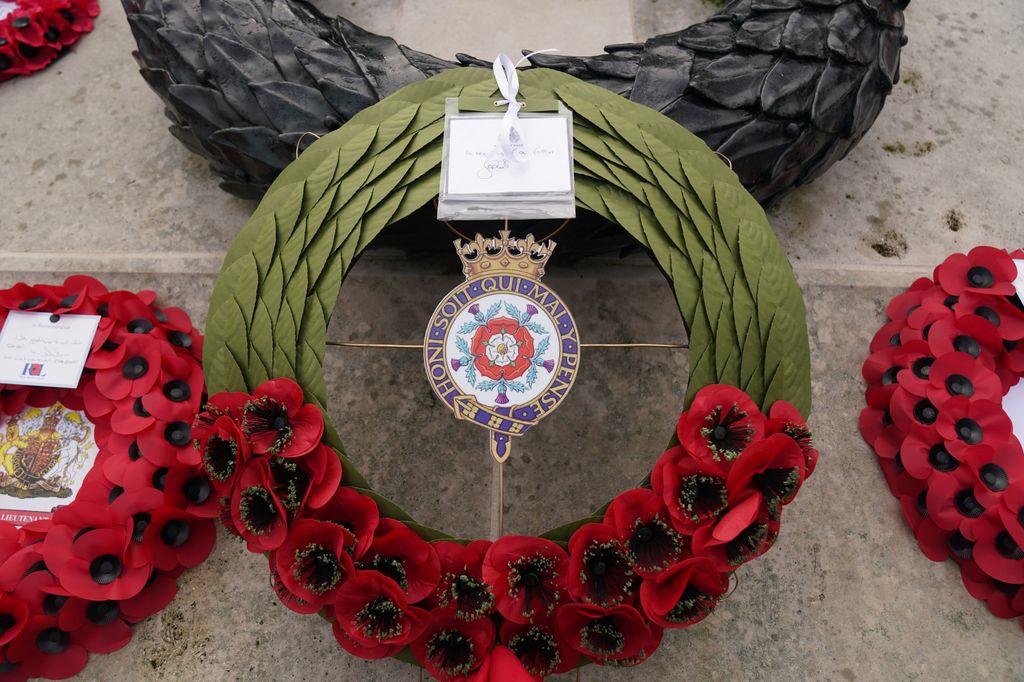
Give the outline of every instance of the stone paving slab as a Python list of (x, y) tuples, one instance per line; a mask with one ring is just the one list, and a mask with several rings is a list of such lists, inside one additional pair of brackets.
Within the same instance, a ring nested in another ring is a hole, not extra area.
[[(741, 570), (739, 588), (710, 619), (684, 632), (671, 633), (649, 663), (634, 672), (586, 668), (583, 680), (1015, 680), (1024, 666), (1018, 623), (998, 621), (962, 589), (955, 566), (930, 562), (920, 554), (856, 425), (863, 392), (858, 370), (888, 298), (951, 252), (979, 243), (1020, 246), (1024, 141), (1017, 121), (1024, 96), (1024, 59), (1018, 37), (1024, 25), (1024, 7), (1016, 0), (918, 2), (908, 9), (909, 44), (904, 53), (905, 78), (860, 146), (819, 180), (787, 197), (769, 211), (770, 220), (792, 260), (808, 302), (815, 400), (813, 423), (824, 461), (788, 513), (779, 543), (768, 555)], [(159, 101), (142, 82), (129, 55), (133, 45), (119, 4), (106, 0), (95, 32), (44, 74), (0, 85), (0, 238), (0, 284), (57, 279), (72, 271), (99, 273), (112, 286), (157, 289), (201, 322), (224, 251), (255, 205), (221, 193), (212, 174), (167, 133)], [(324, 622), (292, 614), (278, 604), (268, 583), (265, 561), (224, 536), (209, 561), (184, 576), (180, 595), (167, 610), (138, 626), (132, 645), (113, 655), (93, 657), (81, 680), (416, 680), (416, 671), (393, 661), (365, 663), (342, 653)], [(579, 515), (641, 478), (665, 443), (685, 387), (685, 352), (588, 352), (573, 397), (540, 428), (519, 442), (507, 471), (506, 524), (510, 532), (537, 532)], [(377, 487), (423, 521), (462, 535), (487, 536), (495, 526), (496, 492), (479, 433), (454, 422), (422, 381), (416, 352), (330, 349), (326, 369), (332, 415), (352, 457)], [(556, 46), (577, 54), (595, 53), (604, 45), (677, 29), (715, 10), (702, 0), (518, 2), (496, 46), (493, 27), (503, 3), (459, 0), (332, 0), (322, 7), (439, 56)], [(684, 337), (663, 278), (642, 258), (550, 267), (549, 281), (572, 306), (587, 340), (679, 341)], [(330, 333), (337, 340), (418, 342), (421, 320), (459, 279), (456, 265), (437, 259), (418, 262), (373, 253), (360, 261), (343, 290)], [(637, 409), (632, 404), (653, 398), (660, 404)]]

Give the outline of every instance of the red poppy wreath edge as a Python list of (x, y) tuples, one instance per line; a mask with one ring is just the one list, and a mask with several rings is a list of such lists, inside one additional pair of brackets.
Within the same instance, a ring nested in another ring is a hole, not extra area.
[(887, 304), (887, 323), (874, 335), (863, 369), (867, 404), (860, 416), (860, 432), (876, 454), (888, 484), (926, 557), (938, 563), (950, 558), (959, 566), (965, 589), (1000, 619), (1024, 616), (1024, 452), (1001, 401), (1024, 374), (1024, 309), (1013, 285), (1018, 272), (1013, 259), (1024, 259), (1024, 252), (980, 246), (965, 254), (953, 254), (935, 268), (932, 278), (921, 278)]
[(250, 551), (266, 554), (277, 596), (288, 609), (327, 618), (340, 647), (364, 660), (395, 656), (422, 666), (433, 678), (446, 681), (537, 680), (588, 663), (630, 667), (644, 662), (660, 644), (665, 629), (685, 628), (707, 617), (726, 593), (732, 571), (767, 551), (777, 539), (783, 507), (792, 501), (818, 460), (809, 429), (798, 411), (785, 400), (774, 403), (766, 416), (742, 390), (721, 384), (703, 387), (677, 423), (678, 444), (661, 454), (650, 476), (650, 486), (626, 491), (608, 505), (601, 520), (580, 526), (566, 544), (532, 536), (505, 536), (495, 541), (426, 541), (403, 522), (387, 517), (373, 498), (344, 483), (339, 455), (323, 442), (324, 418), (295, 381), (283, 378), (266, 381), (251, 394), (234, 392), (213, 395), (195, 423), (196, 446), (220, 500), (220, 517), (227, 530), (245, 541)]
[(33, 678), (64, 679), (80, 672), (91, 654), (109, 653), (124, 647), (131, 639), (132, 625), (165, 608), (177, 593), (177, 576), (206, 559), (215, 543), (217, 506), (212, 484), (202, 471), (191, 437), (191, 425), (206, 396), (201, 366), (202, 338), (183, 309), (157, 306), (155, 292), (110, 291), (94, 278), (76, 275), (55, 286), (19, 284), (0, 292), (0, 328), (11, 311), (99, 315), (101, 319), (77, 389), (63, 389), (0, 385), (0, 414), (11, 415), (26, 407), (48, 407), (59, 402), (71, 410), (83, 410), (91, 422), (98, 453), (73, 502), (54, 511), (52, 517), (17, 526), (0, 521), (0, 679), (4, 682)]
[(19, 76), (27, 76), (46, 67), (60, 56), (84, 35), (93, 30), (93, 21), (100, 13), (99, 3), (95, 0), (9, 0), (0, 3), (0, 82)]

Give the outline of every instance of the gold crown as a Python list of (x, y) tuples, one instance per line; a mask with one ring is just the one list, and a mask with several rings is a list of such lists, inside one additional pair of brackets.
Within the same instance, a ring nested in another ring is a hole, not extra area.
[(478, 234), (474, 241), (464, 242), (458, 239), (453, 242), (457, 252), (464, 265), (463, 272), (469, 278), (493, 274), (516, 274), (538, 279), (544, 275), (544, 268), (556, 245), (554, 241), (537, 242), (531, 233), (524, 239), (510, 238), (510, 230), (502, 228), (499, 232), (500, 238), (485, 238)]

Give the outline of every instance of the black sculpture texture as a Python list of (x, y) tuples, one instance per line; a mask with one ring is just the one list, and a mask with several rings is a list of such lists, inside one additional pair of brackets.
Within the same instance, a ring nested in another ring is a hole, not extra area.
[[(534, 65), (563, 71), (661, 111), (696, 134), (730, 160), (742, 183), (766, 206), (792, 188), (811, 181), (848, 153), (871, 127), (899, 76), (900, 50), (906, 42), (903, 11), (910, 0), (733, 0), (703, 23), (637, 43), (607, 46), (605, 54), (586, 58), (541, 54), (530, 58)], [(410, 83), (461, 65), (490, 65), (486, 62), (460, 53), (452, 63), (400, 45), (388, 37), (369, 33), (342, 17), (329, 18), (304, 0), (122, 0), (139, 49), (135, 53), (144, 78), (165, 103), (173, 134), (191, 150), (209, 159), (225, 190), (241, 197), (259, 198), (282, 169), (317, 136), (337, 128), (362, 109)]]

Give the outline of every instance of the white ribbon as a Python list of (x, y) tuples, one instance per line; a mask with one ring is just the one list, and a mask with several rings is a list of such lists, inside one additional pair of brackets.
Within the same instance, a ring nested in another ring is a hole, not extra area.
[(514, 161), (523, 161), (526, 154), (520, 150), (520, 157), (515, 156), (514, 143), (521, 143), (524, 139), (518, 114), (526, 102), (517, 100), (519, 87), (518, 66), (534, 55), (542, 53), (554, 52), (559, 50), (551, 48), (530, 53), (515, 63), (504, 53), (499, 53), (496, 57), (492, 68), (498, 87), (503, 99), (495, 101), (495, 106), (508, 106), (503, 119), (499, 136), (499, 141), (502, 149), (508, 159)]

